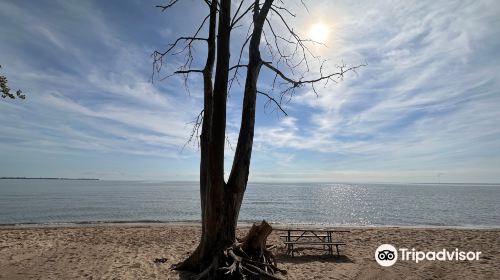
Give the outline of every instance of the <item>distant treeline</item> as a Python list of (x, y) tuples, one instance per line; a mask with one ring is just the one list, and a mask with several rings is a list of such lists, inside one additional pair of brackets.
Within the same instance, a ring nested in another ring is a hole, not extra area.
[(92, 178), (66, 178), (48, 177), (0, 177), (0, 179), (35, 179), (52, 180), (98, 180), (100, 179)]

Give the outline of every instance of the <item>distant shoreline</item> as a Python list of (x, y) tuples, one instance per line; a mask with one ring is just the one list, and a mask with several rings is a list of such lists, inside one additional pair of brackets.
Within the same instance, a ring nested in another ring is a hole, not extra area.
[(97, 181), (101, 179), (93, 178), (68, 178), (50, 177), (0, 177), (0, 179), (13, 179), (32, 180), (73, 180), (88, 180)]

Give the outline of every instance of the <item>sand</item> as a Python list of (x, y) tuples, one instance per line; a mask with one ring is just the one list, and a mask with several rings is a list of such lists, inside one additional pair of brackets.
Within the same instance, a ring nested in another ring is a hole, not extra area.
[[(165, 224), (153, 224), (151, 225), (91, 225), (75, 227), (0, 227), (0, 279), (180, 279), (179, 273), (169, 270), (169, 266), (180, 261), (196, 246), (201, 227), (193, 225)], [(286, 279), (500, 279), (500, 230), (496, 229), (417, 229), (395, 228), (355, 228), (343, 238), (348, 244), (341, 252), (343, 256), (339, 258), (327, 256), (323, 250), (303, 250), (294, 258), (284, 256), (284, 247), (279, 238), (279, 233), (275, 232), (270, 236), (269, 244), (280, 244), (278, 250), (280, 267), (289, 270)], [(393, 267), (380, 267), (374, 259), (375, 248), (384, 243), (389, 243), (397, 247), (414, 248), (421, 250), (459, 249), (465, 251), (481, 251), (480, 261), (423, 261), (419, 263), (398, 261)], [(152, 260), (163, 257), (167, 258), (167, 263), (155, 264)], [(249, 227), (243, 227), (238, 230), (242, 237)]]

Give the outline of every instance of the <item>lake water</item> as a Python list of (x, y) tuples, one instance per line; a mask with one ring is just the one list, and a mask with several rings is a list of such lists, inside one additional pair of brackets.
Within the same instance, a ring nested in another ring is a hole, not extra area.
[[(241, 222), (251, 222), (264, 219), (276, 223), (285, 223), (357, 226), (439, 226), (462, 227), (500, 227), (500, 185), (462, 184), (373, 184), (299, 183), (289, 184), (263, 183), (250, 183), (247, 189), (240, 216)], [(115, 222), (195, 222), (200, 220), (198, 184), (194, 182), (157, 182), (111, 181), (35, 180), (0, 180), (0, 224)]]

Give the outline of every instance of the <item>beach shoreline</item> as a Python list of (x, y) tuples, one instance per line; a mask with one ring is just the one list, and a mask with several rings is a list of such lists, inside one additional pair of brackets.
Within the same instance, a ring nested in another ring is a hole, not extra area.
[[(74, 226), (0, 226), (0, 279), (179, 279), (179, 273), (170, 270), (170, 266), (186, 257), (196, 246), (201, 229), (198, 223), (182, 223), (113, 224), (89, 224)], [(286, 226), (273, 225), (275, 229), (269, 238), (268, 243), (278, 245), (276, 252), (280, 266), (288, 271), (288, 279), (444, 279), (500, 279), (500, 273), (500, 229), (417, 228), (389, 227), (346, 227), (352, 231), (337, 237), (348, 244), (341, 251), (341, 258), (327, 256), (325, 251), (308, 249), (300, 250), (295, 258), (285, 256), (285, 248), (279, 236), (279, 230)], [(393, 267), (380, 267), (374, 259), (375, 248), (384, 243), (391, 244), (398, 248), (404, 247), (425, 250), (458, 249), (468, 251), (482, 251), (482, 257), (477, 261), (425, 261), (418, 263), (407, 261), (398, 262)], [(243, 224), (238, 227), (238, 236), (243, 236), (251, 224)], [(167, 258), (167, 263), (156, 264), (152, 261), (156, 258)], [(298, 225), (286, 225), (294, 228)], [(315, 225), (320, 229), (324, 225)]]
[[(166, 226), (200, 226), (202, 221), (137, 221), (91, 221), (89, 222), (65, 222), (43, 223), (16, 223), (0, 224), (0, 230), (5, 229), (15, 229), (20, 228), (25, 229), (48, 228), (71, 228), (107, 226), (125, 226), (129, 227)], [(331, 228), (354, 229), (439, 229), (447, 230), (445, 229), (480, 230), (500, 230), (500, 226), (477, 226), (473, 225), (469, 226), (424, 225), (339, 225), (316, 223), (277, 223), (269, 222), (273, 229), (296, 228)], [(245, 222), (238, 222), (238, 227), (250, 227), (254, 222), (243, 221)]]

